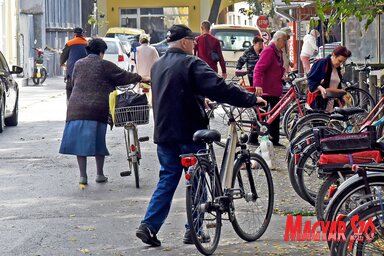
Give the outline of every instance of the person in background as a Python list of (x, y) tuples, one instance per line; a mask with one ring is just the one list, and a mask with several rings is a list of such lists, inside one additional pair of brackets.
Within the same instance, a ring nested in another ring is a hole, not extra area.
[(328, 100), (326, 96), (326, 89), (329, 88), (337, 89), (341, 89), (342, 74), (341, 73), (341, 66), (352, 54), (346, 47), (342, 46), (337, 46), (333, 51), (332, 55), (329, 55), (326, 57), (318, 60), (313, 64), (311, 69), (307, 76), (308, 80), (309, 90), (307, 99), (307, 103), (311, 108), (316, 109), (324, 110), (330, 113), (334, 107), (338, 102), (334, 100)]
[(254, 85), (253, 84), (253, 74), (254, 68), (256, 64), (260, 57), (261, 52), (263, 48), (263, 39), (257, 36), (255, 36), (253, 40), (253, 44), (249, 49), (245, 50), (243, 54), (239, 59), (237, 63), (236, 69), (240, 71), (245, 63), (246, 65), (248, 74), (248, 78), (250, 86)]
[(304, 70), (304, 74), (307, 74), (310, 70), (310, 57), (317, 54), (318, 52), (318, 48), (316, 43), (317, 39), (320, 35), (320, 34), (316, 29), (312, 29), (309, 34), (305, 35), (303, 39), (303, 43), (302, 48), (300, 55), (301, 62), (302, 62)]
[[(283, 64), (283, 48), (285, 47), (287, 39), (287, 34), (282, 31), (277, 31), (268, 47), (263, 50), (259, 60), (255, 66), (253, 80), (253, 85), (256, 90), (256, 94), (262, 93), (262, 97), (267, 101), (270, 109), (272, 109), (279, 101), (283, 88), (282, 81), (285, 71)], [(271, 123), (270, 132), (271, 140), (274, 146), (282, 146), (279, 142), (279, 136), (280, 132), (279, 129), (280, 115)]]
[(106, 145), (106, 134), (109, 111), (109, 94), (116, 86), (139, 82), (143, 79), (140, 75), (123, 70), (111, 62), (102, 59), (107, 48), (106, 42), (99, 38), (95, 38), (90, 41), (86, 49), (89, 54), (88, 56), (76, 62), (72, 75), (73, 89), (72, 94), (69, 100), (67, 111), (66, 122), (59, 152), (62, 154), (76, 155), (80, 172), (80, 184), (86, 185), (88, 181), (86, 169), (87, 169), (87, 156), (94, 156), (96, 160), (97, 173), (96, 182), (101, 183), (106, 182), (107, 178), (104, 174), (103, 168), (105, 156), (109, 154)]
[[(158, 52), (157, 51), (153, 46), (149, 45), (149, 37), (147, 34), (144, 34), (140, 35), (139, 41), (141, 45), (140, 46), (136, 48), (136, 70), (139, 75), (143, 77), (149, 77), (150, 79), (150, 73), (152, 66), (159, 58)], [(149, 103), (151, 100), (151, 95), (150, 93), (146, 96), (150, 96), (148, 97)]]
[(85, 49), (88, 43), (83, 34), (83, 28), (77, 27), (73, 30), (74, 34), (74, 38), (70, 40), (66, 43), (64, 48), (60, 57), (60, 65), (63, 66), (66, 62), (66, 72), (65, 77), (66, 85), (66, 89), (67, 105), (73, 88), (72, 78), (72, 74), (74, 66), (77, 60), (81, 59), (87, 56), (87, 53)]
[[(206, 129), (209, 121), (204, 110), (204, 97), (240, 107), (252, 107), (258, 102), (266, 103), (263, 99), (238, 87), (233, 84), (229, 84), (203, 61), (193, 55), (194, 43), (194, 37), (192, 32), (186, 25), (172, 25), (167, 34), (167, 40), (169, 44), (169, 48), (164, 55), (153, 65), (151, 72), (153, 96), (154, 130), (154, 141), (157, 145), (157, 153), (160, 164), (160, 173), (158, 183), (149, 203), (145, 216), (136, 232), (136, 236), (143, 242), (152, 246), (162, 246), (156, 235), (165, 221), (171, 207), (172, 199), (181, 178), (183, 171), (179, 156), (188, 153), (195, 153), (206, 146), (202, 143), (193, 142), (193, 135), (197, 130)], [(187, 244), (194, 243), (190, 232), (187, 228), (183, 242)], [(208, 235), (201, 234), (204, 239), (210, 240)]]
[(222, 54), (221, 45), (218, 39), (211, 35), (210, 32), (211, 23), (206, 20), (201, 23), (201, 35), (195, 38), (196, 42), (194, 49), (194, 54), (203, 60), (216, 72), (218, 72), (217, 61), (212, 60), (212, 56), (211, 53), (212, 51), (216, 52), (219, 58), (219, 61), (222, 72), (222, 76), (225, 80), (227, 78), (226, 67), (223, 55)]
[(284, 27), (279, 30), (285, 32), (287, 36), (287, 40), (286, 44), (282, 50), (283, 54), (283, 59), (284, 63), (283, 66), (285, 70), (285, 76), (287, 75), (290, 70), (290, 69), (294, 67), (294, 64), (290, 61), (289, 54), (289, 48), (287, 43), (291, 36), (293, 36), (293, 34), (290, 28), (288, 27)]

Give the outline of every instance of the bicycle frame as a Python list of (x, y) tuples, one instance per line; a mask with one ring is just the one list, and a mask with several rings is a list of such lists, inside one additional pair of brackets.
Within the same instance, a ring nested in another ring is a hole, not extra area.
[(256, 111), (259, 121), (262, 121), (263, 117), (270, 116), (267, 120), (267, 123), (270, 124), (276, 119), (278, 115), (280, 115), (284, 110), (291, 102), (295, 100), (296, 105), (297, 104), (299, 111), (299, 113), (302, 117), (304, 114), (300, 106), (300, 102), (297, 96), (297, 94), (294, 88), (294, 86), (292, 86), (288, 91), (280, 100), (270, 111), (263, 113), (260, 111), (259, 107), (255, 107)]
[(360, 131), (367, 127), (368, 126), (373, 125), (373, 124), (375, 121), (383, 111), (384, 109), (384, 95), (368, 115), (362, 122), (357, 125), (361, 127), (360, 130)]
[[(138, 133), (137, 126), (132, 122), (127, 122), (124, 126), (124, 131), (125, 139), (127, 154), (127, 159), (133, 163), (139, 162), (141, 158), (141, 154), (140, 145), (138, 137)], [(130, 132), (132, 132), (133, 141), (131, 141), (130, 137)]]

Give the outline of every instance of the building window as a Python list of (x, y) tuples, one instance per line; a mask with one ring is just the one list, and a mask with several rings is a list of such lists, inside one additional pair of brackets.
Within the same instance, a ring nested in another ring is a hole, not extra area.
[(163, 7), (159, 8), (144, 8), (124, 9), (120, 9), (120, 25), (123, 27), (141, 28), (148, 34), (151, 36), (151, 43), (155, 43), (165, 39), (166, 33), (169, 28), (174, 24), (184, 24), (188, 26), (188, 16), (189, 12), (188, 7)]

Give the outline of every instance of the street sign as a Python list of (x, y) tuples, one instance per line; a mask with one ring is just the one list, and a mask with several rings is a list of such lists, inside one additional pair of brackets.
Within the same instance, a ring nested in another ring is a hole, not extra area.
[(260, 29), (264, 29), (268, 27), (269, 26), (269, 22), (267, 17), (265, 16), (259, 16), (257, 20), (257, 25)]
[(271, 36), (269, 32), (267, 31), (261, 31), (261, 35), (263, 40), (265, 41), (263, 42), (269, 42), (271, 40)]

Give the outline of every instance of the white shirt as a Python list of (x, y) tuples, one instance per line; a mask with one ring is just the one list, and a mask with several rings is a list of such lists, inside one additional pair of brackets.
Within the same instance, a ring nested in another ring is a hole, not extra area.
[(152, 66), (155, 61), (159, 59), (159, 57), (158, 53), (154, 47), (147, 44), (141, 44), (140, 46), (136, 48), (136, 67), (137, 73), (141, 76), (146, 76), (150, 77), (150, 73)]
[(318, 50), (318, 48), (316, 44), (316, 38), (312, 35), (308, 34), (304, 36), (303, 40), (303, 44), (300, 56), (310, 57), (314, 55), (314, 52)]

